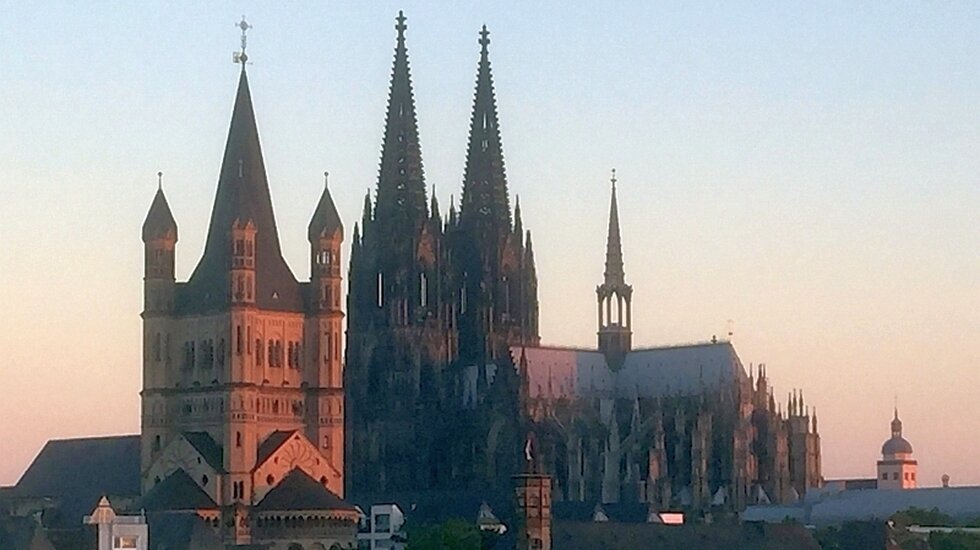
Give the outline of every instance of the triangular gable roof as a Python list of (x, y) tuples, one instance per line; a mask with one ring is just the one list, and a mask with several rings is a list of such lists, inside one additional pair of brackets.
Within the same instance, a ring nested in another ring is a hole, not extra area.
[(337, 510), (356, 511), (355, 507), (345, 501), (312, 478), (300, 469), (296, 468), (286, 475), (278, 485), (268, 492), (255, 509), (260, 512), (269, 511)]
[(90, 513), (103, 495), (118, 496), (138, 496), (140, 492), (140, 435), (135, 435), (52, 440), (48, 441), (17, 483), (15, 491), (19, 497), (55, 497), (59, 500), (64, 523), (73, 526), (80, 525), (82, 517)]
[(142, 227), (142, 239), (145, 241), (159, 237), (170, 236), (176, 241), (178, 237), (177, 232), (177, 226), (161, 186), (157, 191), (152, 202)]
[(141, 508), (152, 511), (188, 511), (218, 508), (213, 500), (184, 470), (178, 469), (165, 479), (150, 489), (140, 502)]
[(201, 455), (208, 464), (217, 472), (224, 472), (223, 463), (223, 450), (221, 446), (217, 444), (207, 432), (185, 432), (181, 434)]
[(257, 458), (255, 466), (257, 468), (263, 465), (273, 453), (286, 442), (290, 439), (290, 437), (298, 432), (298, 430), (278, 430), (273, 432), (258, 446), (257, 453)]

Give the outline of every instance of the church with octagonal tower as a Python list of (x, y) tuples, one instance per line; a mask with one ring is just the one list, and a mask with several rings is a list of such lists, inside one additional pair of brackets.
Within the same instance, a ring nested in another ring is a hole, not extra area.
[[(160, 185), (141, 231), (145, 250), (141, 456), (142, 506), (150, 512), (192, 511), (213, 524), (227, 544), (248, 544), (288, 539), (335, 540), (345, 545), (353, 540), (358, 512), (344, 501), (344, 395), (341, 356), (341, 249), (343, 226), (326, 185), (308, 228), (311, 269), (309, 281), (298, 282), (282, 255), (246, 72), (243, 37), (240, 77), (203, 255), (188, 281), (175, 281), (176, 223)], [(302, 525), (302, 533), (290, 533), (288, 527)]]

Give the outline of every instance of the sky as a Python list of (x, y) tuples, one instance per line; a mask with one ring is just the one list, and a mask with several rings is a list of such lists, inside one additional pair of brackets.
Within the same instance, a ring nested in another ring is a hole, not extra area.
[(299, 279), (309, 278), (306, 227), (329, 169), (332, 194), (350, 235), (365, 194), (376, 182), (397, 12), (404, 8), (426, 177), (445, 209), (460, 190), (482, 24), (487, 24), (510, 192), (520, 197), (525, 227), (532, 231), (538, 268), (542, 340), (550, 344), (595, 345), (595, 287), (602, 278), (611, 167), (617, 169), (626, 274), (634, 289), (634, 343), (645, 346), (708, 340), (733, 328), (734, 344), (744, 364), (765, 363), (779, 400), (798, 387), (818, 413), (825, 478), (872, 476), (896, 401), (919, 463), (920, 485), (938, 485), (946, 472), (954, 484), (980, 484), (980, 350), (980, 62), (980, 5), (975, 2), (512, 2), (296, 2), (281, 10), (272, 2), (5, 2), (0, 23), (0, 305), (0, 485), (14, 483), (47, 439), (138, 432), (141, 374), (142, 222), (156, 188), (158, 170), (178, 225), (177, 277), (187, 279), (202, 251), (239, 71), (232, 61), (243, 13), (249, 20), (249, 78), (285, 257)]

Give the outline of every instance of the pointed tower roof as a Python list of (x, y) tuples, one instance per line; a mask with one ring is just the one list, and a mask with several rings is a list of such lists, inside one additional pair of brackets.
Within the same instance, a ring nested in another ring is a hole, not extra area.
[(417, 228), (428, 215), (418, 127), (405, 38), (407, 27), (404, 14), (400, 11), (396, 20), (397, 41), (395, 49), (379, 175), (375, 211), (375, 219), (384, 224), (399, 227), (398, 222), (408, 222)]
[(514, 222), (514, 233), (517, 237), (519, 239), (523, 237), (523, 227), (520, 203), (520, 199), (519, 195), (515, 197)]
[(625, 278), (617, 201), (616, 186), (617, 181), (615, 168), (613, 169), (611, 179), (611, 196), (606, 255), (604, 279), (605, 283), (611, 285), (625, 285)]
[(435, 186), (433, 185), (431, 194), (430, 205), (430, 218), (434, 220), (441, 221), (441, 216), (438, 203)]
[(480, 34), (481, 50), (472, 115), (460, 213), (461, 222), (465, 225), (491, 226), (501, 234), (511, 229), (509, 201), (490, 61), (488, 56), (489, 32), (484, 24)]
[(536, 267), (534, 257), (533, 247), (531, 237), (531, 230), (526, 230), (525, 239), (524, 243), (525, 247), (525, 265), (529, 276), (536, 278)]
[[(174, 241), (178, 240), (177, 226), (162, 188), (162, 183), (158, 187), (142, 227), (142, 240), (145, 242), (155, 238), (166, 237), (171, 237)], [(158, 175), (162, 182), (162, 171)]]
[(308, 230), (308, 239), (312, 242), (317, 239), (322, 235), (331, 235), (338, 231), (341, 239), (343, 238), (343, 225), (329, 191), (327, 180), (329, 174), (324, 171), (324, 188), (309, 225)]
[(252, 223), (256, 230), (256, 304), (259, 308), (284, 311), (303, 311), (303, 305), (296, 279), (282, 257), (280, 244), (244, 63), (240, 77), (206, 241), (204, 253), (186, 286), (184, 296), (179, 305), (183, 313), (194, 313), (218, 310), (229, 305), (230, 299), (230, 279), (227, 274), (231, 264), (230, 229), (236, 224)]

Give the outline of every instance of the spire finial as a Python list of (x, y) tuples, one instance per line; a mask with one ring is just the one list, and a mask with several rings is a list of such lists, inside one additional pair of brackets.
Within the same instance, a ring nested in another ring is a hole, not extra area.
[(163, 172), (159, 170), (157, 174), (158, 178), (158, 190), (162, 190), (162, 182)]
[(480, 34), (479, 44), (481, 45), (483, 53), (486, 53), (489, 45), (490, 41), (488, 37), (490, 33), (489, 32), (486, 25), (484, 24), (479, 34)]
[(248, 24), (244, 15), (242, 15), (242, 20), (235, 25), (241, 30), (241, 52), (236, 52), (233, 58), (235, 63), (241, 63), (244, 71), (245, 64), (248, 58), (246, 54), (247, 38), (247, 30), (253, 27), (249, 24)]
[(612, 167), (611, 172), (611, 182), (613, 191), (615, 191), (617, 182), (618, 182), (616, 175), (616, 169)]
[(324, 188), (327, 189), (328, 187), (328, 183), (329, 173), (328, 171), (324, 171), (323, 176), (324, 174)]
[(407, 29), (407, 25), (405, 24), (406, 18), (401, 10), (400, 10), (396, 19), (396, 30), (398, 33), (398, 40), (404, 40), (404, 34)]

